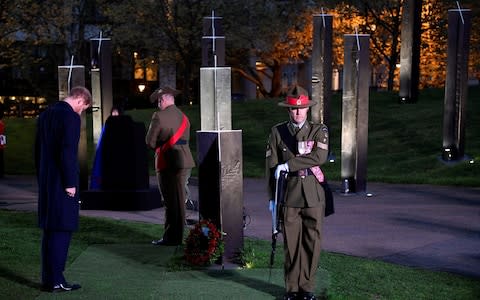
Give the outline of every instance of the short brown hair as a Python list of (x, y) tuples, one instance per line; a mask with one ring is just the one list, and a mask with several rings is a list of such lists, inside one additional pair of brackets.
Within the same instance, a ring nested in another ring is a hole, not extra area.
[(89, 90), (82, 86), (76, 86), (71, 89), (69, 93), (69, 97), (76, 98), (80, 98), (80, 97), (84, 99), (84, 103), (88, 105), (90, 105), (92, 101), (92, 96)]

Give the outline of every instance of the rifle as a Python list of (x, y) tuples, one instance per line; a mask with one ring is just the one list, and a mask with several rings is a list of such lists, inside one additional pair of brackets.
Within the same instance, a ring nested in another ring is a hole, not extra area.
[(286, 180), (288, 173), (284, 171), (281, 171), (279, 176), (276, 180), (274, 206), (272, 212), (272, 239), (270, 261), (269, 282), (271, 279), (271, 274), (274, 261), (275, 253), (276, 249), (277, 235), (282, 231), (283, 217), (283, 212), (286, 183)]

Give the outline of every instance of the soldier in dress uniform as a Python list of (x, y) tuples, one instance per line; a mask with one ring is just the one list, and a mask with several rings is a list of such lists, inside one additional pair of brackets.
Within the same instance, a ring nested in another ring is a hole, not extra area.
[(158, 183), (162, 195), (164, 199), (165, 209), (165, 231), (162, 239), (151, 241), (155, 245), (178, 245), (182, 244), (185, 221), (185, 210), (186, 194), (185, 185), (191, 170), (195, 165), (189, 146), (190, 128), (190, 122), (186, 116), (175, 104), (174, 96), (180, 92), (170, 87), (160, 87), (151, 94), (150, 99), (152, 103), (157, 102), (159, 110), (154, 113), (146, 136), (146, 143), (150, 148), (155, 149), (155, 161)]
[[(285, 299), (315, 299), (315, 277), (318, 266), (321, 248), (321, 233), (324, 216), (325, 198), (324, 190), (320, 184), (324, 179), (320, 166), (326, 162), (328, 153), (328, 128), (324, 125), (307, 121), (307, 114), (310, 107), (317, 103), (310, 100), (305, 89), (295, 85), (288, 93), (285, 100), (279, 103), (279, 106), (288, 108), (289, 120), (273, 126), (270, 133), (266, 149), (266, 169), (270, 198), (274, 200), (276, 179), (280, 176), (281, 171), (288, 172), (282, 220), (283, 220), (282, 229), (284, 240), (284, 252), (285, 256), (284, 273), (286, 289)], [(270, 200), (270, 210), (273, 210), (274, 201)]]

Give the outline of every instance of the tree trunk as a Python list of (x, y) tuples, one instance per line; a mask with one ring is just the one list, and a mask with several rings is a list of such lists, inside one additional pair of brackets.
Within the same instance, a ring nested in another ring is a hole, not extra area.
[(275, 59), (273, 66), (271, 66), (272, 72), (273, 73), (271, 85), (272, 86), (271, 90), (269, 94), (270, 97), (279, 97), (282, 91), (282, 81), (281, 83), (282, 76), (282, 65), (276, 60)]
[(399, 55), (399, 53), (397, 49), (397, 43), (398, 45), (397, 39), (394, 38), (394, 41), (391, 48), (391, 53), (389, 63), (389, 67), (387, 85), (387, 89), (388, 91), (392, 91), (394, 86), (394, 82), (396, 65)]

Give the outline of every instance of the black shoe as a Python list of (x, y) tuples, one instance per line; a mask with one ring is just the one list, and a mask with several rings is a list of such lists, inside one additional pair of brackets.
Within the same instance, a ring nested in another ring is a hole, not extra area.
[(182, 243), (177, 243), (171, 242), (165, 239), (161, 239), (159, 240), (153, 240), (152, 243), (153, 245), (168, 246), (177, 246), (181, 244)]
[(316, 299), (315, 295), (311, 292), (304, 292), (300, 295), (302, 296), (297, 299), (308, 300), (316, 300)]
[(54, 286), (50, 291), (55, 293), (58, 292), (64, 292), (77, 290), (81, 288), (82, 287), (78, 284), (74, 284), (64, 283), (63, 284), (59, 284)]
[(299, 298), (298, 297), (298, 293), (294, 292), (289, 292), (285, 294), (283, 298), (285, 300), (292, 300), (301, 299)]

